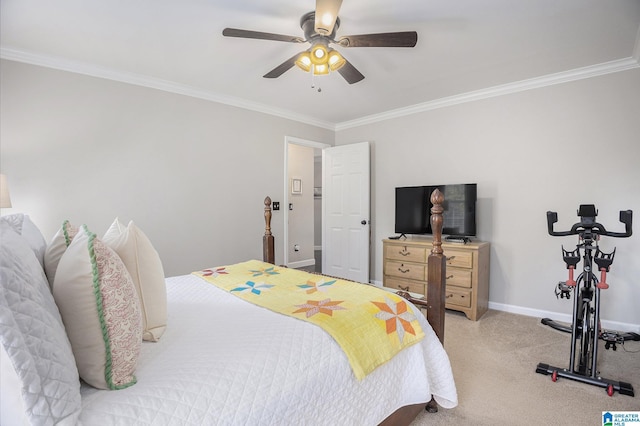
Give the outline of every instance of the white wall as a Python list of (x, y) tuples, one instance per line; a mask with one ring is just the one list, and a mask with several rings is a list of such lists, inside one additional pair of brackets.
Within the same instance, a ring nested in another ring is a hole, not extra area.
[(492, 242), (491, 256), (490, 301), (495, 306), (520, 311), (535, 310), (571, 314), (571, 302), (556, 300), (553, 290), (558, 281), (566, 279), (566, 271), (561, 255), (561, 244), (570, 247), (577, 242), (573, 237), (549, 237), (546, 228), (546, 210), (558, 211), (560, 228), (566, 228), (578, 221), (576, 210), (580, 203), (594, 203), (600, 210), (599, 221), (614, 230), (623, 230), (618, 221), (618, 210), (631, 209), (635, 211), (635, 235), (628, 239), (603, 239), (601, 246), (607, 251), (617, 245), (616, 257), (609, 277), (611, 288), (603, 293), (602, 318), (623, 323), (640, 332), (640, 138), (640, 68), (629, 71), (453, 106), (340, 131), (336, 135), (336, 146), (368, 140), (372, 147), (372, 198), (373, 224), (372, 275), (377, 282), (382, 280), (382, 239), (394, 234), (394, 187), (403, 185), (478, 182), (478, 239)]
[[(65, 218), (76, 224), (84, 223), (101, 236), (116, 216), (125, 221), (133, 219), (149, 237), (161, 255), (167, 275), (186, 274), (202, 268), (262, 257), (261, 239), (264, 232), (263, 199), (269, 194), (274, 201), (284, 201), (284, 136), (293, 136), (333, 144), (333, 132), (277, 117), (151, 89), (9, 61), (1, 60), (0, 170), (8, 176), (13, 204), (13, 209), (3, 209), (3, 214), (20, 211), (28, 213), (49, 239)], [(276, 262), (283, 262), (283, 213), (274, 211), (272, 226), (276, 241)]]

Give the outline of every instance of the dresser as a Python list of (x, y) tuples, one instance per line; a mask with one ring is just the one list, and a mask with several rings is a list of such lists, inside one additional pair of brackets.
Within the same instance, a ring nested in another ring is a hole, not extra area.
[[(490, 243), (476, 241), (467, 243), (457, 243), (443, 242), (442, 246), (446, 260), (446, 308), (462, 312), (471, 320), (477, 320), (488, 310), (489, 285)], [(387, 239), (383, 240), (383, 286), (393, 289), (401, 289), (415, 293), (424, 294), (427, 299), (427, 261), (432, 249), (432, 239), (427, 237), (410, 237), (404, 240), (395, 240)]]

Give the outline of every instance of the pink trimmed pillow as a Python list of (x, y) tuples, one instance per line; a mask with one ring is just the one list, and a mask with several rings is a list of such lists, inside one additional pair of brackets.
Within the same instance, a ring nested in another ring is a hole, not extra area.
[(157, 252), (148, 238), (131, 220), (126, 227), (116, 218), (103, 237), (103, 241), (117, 253), (130, 273), (139, 296), (143, 321), (143, 340), (157, 342), (166, 329), (167, 319), (167, 300), (166, 285), (162, 262)]
[(89, 384), (97, 388), (114, 390), (128, 387), (136, 383), (135, 372), (142, 342), (142, 320), (138, 297), (131, 277), (122, 261), (115, 252), (100, 240), (83, 225), (82, 227), (60, 259), (54, 281), (53, 294), (60, 311), (74, 354), (80, 377)]
[(54, 282), (56, 272), (60, 259), (75, 236), (78, 232), (78, 228), (73, 225), (67, 220), (65, 220), (60, 228), (47, 246), (44, 255), (44, 268), (50, 286), (52, 286)]

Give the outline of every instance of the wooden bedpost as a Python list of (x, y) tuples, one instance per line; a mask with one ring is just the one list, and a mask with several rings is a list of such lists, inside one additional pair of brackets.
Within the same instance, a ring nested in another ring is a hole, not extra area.
[(446, 265), (446, 259), (443, 253), (442, 244), (443, 213), (444, 209), (442, 205), (444, 201), (444, 195), (436, 188), (431, 195), (430, 201), (433, 205), (430, 218), (433, 235), (433, 245), (431, 253), (428, 258), (427, 299), (428, 304), (427, 313), (427, 319), (433, 328), (441, 343), (444, 343), (445, 299)]
[(265, 224), (265, 233), (263, 237), (263, 261), (268, 263), (275, 264), (274, 242), (274, 238), (271, 231), (271, 219), (272, 215), (271, 204), (272, 203), (271, 198), (267, 196), (264, 201), (265, 206), (264, 210)]

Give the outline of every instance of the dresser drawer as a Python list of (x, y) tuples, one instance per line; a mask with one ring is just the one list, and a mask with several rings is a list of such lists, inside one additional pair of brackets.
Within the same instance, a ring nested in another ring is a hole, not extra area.
[(391, 276), (420, 281), (425, 281), (425, 270), (426, 268), (424, 264), (418, 264), (387, 260), (384, 266), (384, 273)]
[(471, 307), (471, 292), (469, 291), (454, 289), (447, 287), (446, 292), (445, 303), (447, 307), (450, 305), (459, 307), (463, 307), (467, 308)]
[(446, 258), (447, 267), (448, 266), (466, 268), (473, 268), (473, 255), (470, 251), (465, 251), (451, 250), (447, 249), (444, 254)]
[(427, 256), (426, 254), (427, 252), (426, 248), (407, 245), (387, 245), (385, 248), (385, 258), (388, 259), (412, 262), (422, 263), (426, 262)]
[(451, 267), (446, 269), (446, 286), (452, 286), (468, 288), (472, 287), (472, 269), (463, 269), (455, 268)]
[(412, 293), (416, 293), (425, 296), (425, 287), (424, 283), (419, 282), (400, 279), (396, 278), (388, 277), (385, 280), (385, 286), (392, 289), (396, 291), (401, 290), (408, 291)]

